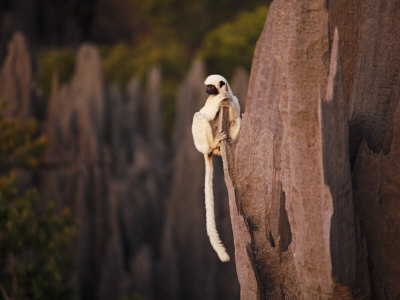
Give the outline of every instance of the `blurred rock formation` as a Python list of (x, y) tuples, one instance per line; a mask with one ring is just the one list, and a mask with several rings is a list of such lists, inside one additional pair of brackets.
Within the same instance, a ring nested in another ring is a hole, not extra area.
[(7, 115), (15, 117), (23, 117), (25, 118), (29, 116), (31, 111), (32, 74), (31, 65), (31, 58), (26, 45), (25, 37), (20, 33), (16, 33), (8, 45), (8, 55), (6, 58), (0, 73), (0, 100), (7, 102), (6, 111)]
[[(160, 104), (161, 72), (157, 69), (149, 70), (144, 91), (139, 80), (133, 78), (124, 92), (118, 85), (105, 86), (98, 51), (93, 45), (85, 44), (77, 52), (75, 70), (70, 83), (60, 86), (55, 76), (48, 102), (41, 98), (32, 71), (29, 51), (23, 35), (17, 33), (10, 43), (8, 55), (0, 74), (0, 97), (6, 101), (9, 116), (22, 118), (36, 117), (49, 142), (38, 171), (28, 177), (39, 188), (43, 202), (54, 201), (58, 207), (70, 206), (80, 225), (76, 244), (74, 281), (77, 299), (119, 299), (123, 297), (137, 295), (147, 299), (238, 299), (239, 290), (234, 263), (221, 264), (210, 245), (205, 231), (204, 184), (204, 163), (202, 155), (195, 150), (191, 135), (191, 124), (193, 113), (201, 107), (206, 98), (203, 85), (204, 68), (201, 62), (194, 62), (192, 68), (180, 89), (177, 104), (177, 118), (174, 134), (173, 148), (170, 155), (161, 135), (161, 109)], [(234, 251), (228, 210), (227, 197), (220, 160), (216, 159), (214, 189), (217, 202), (217, 223), (223, 240), (232, 256)], [(247, 79), (246, 74), (241, 71), (232, 85), (234, 91), (236, 85), (244, 93)]]
[[(50, 143), (44, 159), (45, 169), (40, 172), (40, 185), (44, 200), (54, 200), (61, 205), (70, 205), (81, 223), (76, 254), (77, 269), (76, 282), (80, 298), (108, 299), (122, 297), (132, 290), (151, 299), (153, 262), (156, 258), (163, 217), (163, 196), (166, 192), (166, 169), (159, 167), (165, 164), (165, 155), (160, 147), (155, 147), (162, 144), (158, 122), (149, 123), (153, 115), (159, 115), (159, 96), (142, 97), (139, 88), (139, 81), (133, 80), (129, 86), (127, 93), (122, 93), (116, 85), (105, 87), (102, 77), (100, 59), (96, 48), (90, 45), (84, 45), (79, 50), (77, 55), (76, 70), (69, 85), (59, 87), (55, 81), (50, 98), (48, 113), (44, 127)], [(137, 109), (142, 101), (153, 104), (139, 121)], [(152, 76), (148, 79), (154, 90), (159, 89), (159, 78)], [(145, 125), (149, 130), (143, 133), (138, 129)]]

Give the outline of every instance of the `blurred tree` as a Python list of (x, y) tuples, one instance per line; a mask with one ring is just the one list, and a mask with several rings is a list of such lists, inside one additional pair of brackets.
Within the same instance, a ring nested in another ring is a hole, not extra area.
[[(237, 0), (203, 1), (165, 0), (67, 0), (1, 0), (0, 5), (0, 48), (4, 47), (11, 36), (17, 29), (24, 32), (29, 38), (32, 45), (47, 46), (67, 46), (76, 45), (84, 41), (92, 41), (104, 44), (112, 44), (120, 42), (132, 42), (136, 44), (148, 39), (166, 40), (172, 38), (178, 41), (193, 53), (199, 46), (204, 34), (219, 24), (225, 22), (232, 16), (245, 9), (253, 9), (260, 4), (269, 4), (272, 0), (255, 0), (241, 1)], [(6, 49), (1, 49), (0, 56)]]
[(112, 47), (102, 47), (101, 52), (103, 64), (104, 77), (107, 83), (115, 82), (120, 83), (124, 88), (133, 77), (144, 77), (147, 71), (154, 65), (161, 67), (166, 75), (165, 80), (182, 77), (185, 73), (189, 59), (180, 43), (170, 40), (163, 43), (159, 42), (145, 42), (135, 47), (131, 47), (126, 44), (122, 43)]
[(150, 27), (149, 21), (143, 7), (145, 2), (143, 1), (131, 0), (99, 0), (94, 12), (94, 18), (91, 33), (91, 40), (104, 44), (112, 44), (124, 42), (131, 42), (134, 44), (140, 43), (144, 41), (149, 37)]
[(220, 24), (225, 22), (242, 10), (249, 10), (253, 9), (261, 4), (267, 5), (272, 1), (248, 0), (250, 1), (228, 0), (215, 1), (211, 0), (189, 2), (184, 0), (150, 0), (145, 2), (145, 11), (153, 30), (153, 34), (159, 38), (174, 38), (179, 41), (187, 47), (191, 53), (195, 52), (201, 44), (201, 42), (205, 34)]
[(263, 29), (268, 9), (266, 6), (261, 6), (251, 12), (241, 12), (230, 22), (220, 25), (206, 35), (204, 39), (203, 44), (198, 54), (206, 63), (208, 68), (211, 73), (221, 73), (229, 77), (233, 74), (234, 70), (239, 66), (243, 67), (250, 70), (254, 50), (258, 39)]
[(24, 192), (19, 191), (17, 183), (17, 169), (35, 167), (38, 163), (37, 156), (47, 143), (43, 136), (37, 136), (37, 124), (31, 120), (26, 121), (14, 120), (5, 117), (0, 113), (0, 292), (1, 298), (5, 300), (28, 299), (70, 299), (72, 290), (68, 282), (69, 274), (72, 264), (71, 246), (75, 230), (75, 223), (68, 210), (63, 210), (59, 215), (55, 212), (53, 203), (49, 203), (45, 209), (39, 209), (39, 196), (36, 190), (32, 188)]

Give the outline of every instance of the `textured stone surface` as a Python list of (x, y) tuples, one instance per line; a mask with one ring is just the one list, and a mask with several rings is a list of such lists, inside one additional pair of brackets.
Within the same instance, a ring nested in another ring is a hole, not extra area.
[(249, 86), (246, 110), (238, 143), (227, 148), (225, 170), (225, 177), (229, 193), (239, 278), (242, 299), (322, 298), (343, 299), (396, 299), (400, 296), (399, 273), (399, 243), (395, 236), (399, 231), (399, 130), (400, 115), (398, 105), (399, 99), (400, 41), (395, 37), (400, 25), (398, 19), (400, 8), (398, 1), (377, 2), (366, 1), (299, 1), (295, 2), (275, 1), (271, 6), (265, 28), (256, 49)]
[(342, 62), (344, 74), (346, 101), (349, 101), (355, 73), (355, 67), (359, 49), (359, 43), (361, 11), (363, 0), (355, 0), (351, 1), (341, 0), (336, 0), (334, 1), (327, 1), (327, 6), (329, 14), (329, 27), (330, 41), (332, 42), (335, 29), (336, 27), (340, 35), (340, 48), (342, 55)]
[(245, 108), (246, 101), (248, 88), (249, 75), (247, 71), (242, 68), (237, 68), (239, 69), (236, 69), (231, 80), (230, 85), (236, 97), (238, 98), (241, 109), (241, 113), (243, 113)]
[(332, 26), (338, 26), (339, 34), (344, 42), (341, 44), (346, 82), (346, 93), (349, 105), (350, 155), (353, 166), (353, 185), (356, 216), (359, 220), (365, 250), (368, 250), (368, 264), (371, 282), (371, 290), (374, 299), (397, 299), (400, 295), (399, 277), (400, 263), (399, 253), (400, 245), (394, 233), (400, 230), (398, 201), (400, 197), (399, 184), (399, 149), (398, 145), (400, 84), (399, 80), (400, 64), (400, 42), (396, 34), (400, 29), (400, 5), (398, 1), (379, 2), (367, 0), (358, 1), (329, 1), (329, 12)]
[[(342, 58), (340, 52), (338, 30), (336, 29), (334, 33), (327, 90), (326, 96), (321, 104), (321, 110), (320, 114), (323, 143), (323, 165), (325, 182), (329, 187), (332, 196), (333, 212), (331, 219), (330, 246), (330, 252), (332, 264), (332, 273), (336, 283), (346, 287), (350, 287), (352, 295), (356, 298), (366, 298), (370, 292), (370, 285), (366, 258), (367, 253), (363, 246), (363, 241), (360, 236), (358, 219), (355, 215), (353, 199), (350, 164), (348, 123), (347, 116), (347, 104), (345, 100), (345, 89), (343, 69), (341, 64)], [(343, 297), (342, 290), (336, 285), (338, 292), (335, 297)]]
[(395, 299), (400, 297), (400, 243), (396, 235), (400, 230), (399, 212), (400, 186), (400, 175), (399, 168), (400, 158), (399, 140), (400, 58), (400, 41), (397, 34), (400, 29), (399, 17), (400, 13), (400, 3), (396, 1), (390, 1), (380, 2), (364, 0), (360, 9), (356, 3), (351, 4), (350, 10), (359, 9), (361, 17), (357, 19), (342, 17), (345, 21), (359, 28), (357, 41), (358, 47), (352, 67), (355, 71), (349, 93), (349, 117), (351, 154), (354, 165), (353, 178), (354, 199), (357, 215), (360, 221), (361, 231), (365, 239), (365, 247), (368, 251), (368, 264), (371, 281), (371, 291), (374, 299)]
[[(361, 270), (366, 270), (365, 252), (355, 250), (360, 237), (354, 214), (349, 154), (347, 115), (344, 78), (338, 36), (329, 43), (328, 14), (324, 1), (275, 1), (270, 8), (265, 28), (258, 42), (254, 57), (243, 124), (238, 143), (227, 148), (227, 159), (230, 177), (233, 183), (230, 188), (228, 183), (231, 209), (238, 270), (243, 270), (239, 278), (242, 299), (313, 299), (320, 298), (351, 299), (355, 296), (362, 298), (369, 297), (368, 275), (362, 274)], [(240, 223), (242, 218), (245, 222), (248, 233)], [(361, 291), (356, 288), (363, 284)], [(235, 215), (236, 208), (239, 216)]]

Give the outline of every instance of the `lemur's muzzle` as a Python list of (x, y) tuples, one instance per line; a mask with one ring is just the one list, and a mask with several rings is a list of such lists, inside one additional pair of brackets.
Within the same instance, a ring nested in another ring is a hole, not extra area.
[(206, 88), (206, 93), (210, 95), (217, 95), (219, 93), (217, 89), (214, 85), (207, 85)]

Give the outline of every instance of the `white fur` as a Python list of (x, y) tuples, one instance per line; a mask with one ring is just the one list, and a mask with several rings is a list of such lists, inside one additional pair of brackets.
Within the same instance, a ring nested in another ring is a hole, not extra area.
[(206, 223), (207, 235), (209, 236), (210, 242), (213, 248), (222, 262), (226, 262), (230, 260), (230, 258), (226, 251), (226, 250), (220, 239), (219, 235), (216, 229), (215, 217), (214, 210), (213, 183), (213, 171), (212, 156), (204, 155), (205, 161), (205, 196), (206, 218)]
[[(211, 75), (206, 78), (204, 85), (214, 85), (219, 91), (218, 95), (210, 95), (207, 99), (205, 104), (202, 109), (194, 114), (192, 126), (192, 133), (196, 149), (200, 152), (204, 154), (205, 162), (205, 195), (206, 217), (206, 223), (207, 233), (210, 239), (211, 244), (221, 261), (226, 262), (230, 259), (220, 239), (216, 229), (214, 209), (213, 184), (212, 185), (213, 176), (212, 153), (219, 153), (219, 148), (221, 140), (227, 137), (225, 133), (219, 133), (214, 137), (210, 123), (215, 119), (220, 108), (221, 101), (225, 99), (229, 99), (229, 130), (228, 135), (234, 142), (238, 136), (241, 124), (240, 113), (240, 108), (238, 100), (233, 94), (226, 79), (220, 75)], [(225, 83), (221, 88), (220, 84), (221, 81)]]

